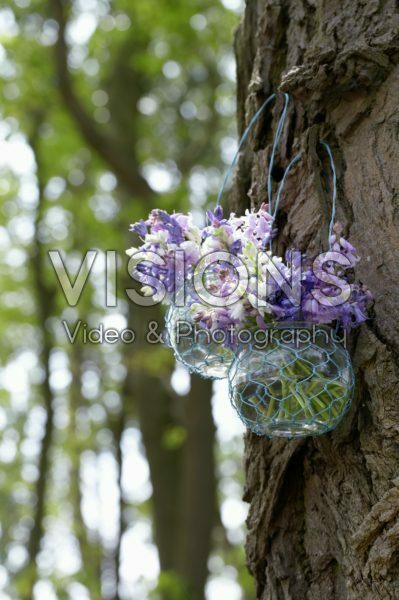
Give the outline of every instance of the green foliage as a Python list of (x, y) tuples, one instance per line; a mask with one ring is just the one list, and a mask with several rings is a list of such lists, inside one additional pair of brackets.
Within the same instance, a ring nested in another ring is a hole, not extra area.
[(162, 443), (165, 448), (169, 450), (174, 450), (180, 448), (184, 443), (187, 437), (187, 433), (184, 427), (178, 426), (172, 426), (165, 430), (162, 440)]
[[(78, 102), (92, 127), (105, 144), (150, 183), (147, 194), (123, 187), (99, 148), (89, 142), (62, 93), (56, 59), (57, 28), (51, 2), (6, 0), (0, 11), (0, 138), (8, 143), (0, 170), (0, 282), (2, 293), (0, 364), (4, 387), (0, 392), (0, 561), (8, 575), (5, 593), (22, 599), (32, 598), (32, 584), (37, 578), (50, 586), (57, 598), (73, 598), (73, 585), (83, 586), (90, 598), (100, 598), (107, 585), (115, 587), (119, 531), (108, 535), (106, 525), (112, 519), (129, 534), (136, 523), (148, 523), (152, 508), (149, 490), (133, 498), (128, 484), (136, 472), (122, 484), (120, 501), (114, 496), (114, 515), (95, 515), (101, 500), (101, 477), (111, 463), (116, 470), (119, 460), (128, 461), (133, 452), (142, 457), (136, 398), (126, 391), (133, 366), (169, 386), (174, 364), (171, 352), (158, 346), (130, 354), (127, 347), (84, 344), (80, 338), (71, 346), (60, 321), (65, 318), (72, 327), (79, 318), (94, 328), (114, 314), (120, 321), (127, 318), (125, 249), (132, 244), (128, 224), (144, 217), (155, 204), (170, 210), (202, 209), (214, 199), (224, 165), (220, 148), (223, 137), (234, 134), (234, 83), (230, 74), (232, 62), (232, 34), (238, 16), (214, 1), (101, 0), (68, 2), (69, 73)], [(68, 307), (46, 253), (55, 248), (61, 251), (72, 274), (88, 249), (116, 249), (118, 256), (117, 308), (105, 308), (102, 266), (91, 275), (77, 307)], [(187, 589), (174, 573), (161, 573), (155, 597), (187, 600)], [(32, 564), (28, 551), (38, 512), (38, 499), (45, 495), (42, 540)], [(161, 441), (169, 449), (183, 448), (187, 431), (178, 424), (167, 429)], [(45, 473), (40, 470), (43, 436), (50, 417), (55, 421)], [(20, 143), (18, 163), (10, 158), (16, 143)], [(137, 437), (137, 449), (129, 445)]]
[(162, 571), (158, 580), (158, 584), (155, 590), (151, 593), (150, 598), (152, 600), (187, 600), (190, 596), (189, 589), (185, 582), (172, 571)]
[(151, 353), (149, 353), (147, 347), (143, 350), (135, 352), (130, 364), (140, 369), (144, 369), (147, 374), (154, 377), (161, 377), (169, 375), (172, 367), (174, 366), (174, 358), (169, 349), (164, 346), (159, 345), (152, 348)]

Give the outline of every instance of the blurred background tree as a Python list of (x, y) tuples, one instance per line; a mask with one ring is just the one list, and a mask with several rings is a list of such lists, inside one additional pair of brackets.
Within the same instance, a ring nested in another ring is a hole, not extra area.
[[(0, 230), (2, 313), (0, 439), (0, 598), (39, 599), (185, 599), (253, 598), (252, 584), (246, 572), (242, 548), (245, 508), (241, 502), (241, 426), (227, 409), (224, 385), (215, 386), (212, 408), (210, 383), (188, 376), (165, 347), (144, 342), (150, 319), (163, 323), (160, 308), (140, 309), (128, 302), (125, 249), (133, 243), (127, 227), (156, 206), (170, 210), (189, 210), (201, 221), (206, 206), (213, 203), (223, 172), (235, 149), (235, 66), (232, 51), (232, 35), (242, 9), (240, 0), (207, 1), (87, 0), (17, 0), (5, 3), (0, 11), (0, 79), (2, 96), (0, 130), (1, 205), (2, 223)], [(48, 257), (49, 249), (60, 249), (72, 280), (88, 249), (99, 249), (89, 281), (76, 308), (68, 306)], [(73, 329), (80, 320), (89, 327), (132, 327), (138, 336), (134, 344), (87, 344), (80, 334), (69, 344), (63, 322)], [(107, 290), (116, 300), (106, 307), (105, 249), (118, 252), (117, 287), (109, 277)]]

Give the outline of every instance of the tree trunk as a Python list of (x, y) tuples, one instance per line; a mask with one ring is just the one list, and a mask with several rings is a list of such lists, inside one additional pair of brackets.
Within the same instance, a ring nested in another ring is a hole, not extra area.
[[(249, 434), (246, 441), (246, 500), (251, 504), (248, 522), (247, 556), (249, 568), (255, 579), (258, 599), (386, 599), (399, 597), (399, 371), (398, 366), (399, 330), (399, 253), (398, 96), (399, 92), (398, 41), (399, 14), (393, 0), (247, 0), (246, 13), (235, 40), (238, 65), (238, 119), (240, 132), (267, 95), (273, 91), (287, 91), (293, 98), (278, 157), (278, 167), (285, 167), (292, 156), (301, 149), (303, 158), (289, 177), (279, 213), (279, 253), (291, 244), (312, 254), (325, 250), (331, 202), (322, 174), (328, 165), (319, 141), (324, 138), (331, 145), (337, 166), (338, 188), (338, 217), (362, 258), (356, 274), (371, 290), (375, 298), (374, 314), (351, 339), (351, 349), (357, 380), (355, 398), (350, 411), (335, 431), (316, 439), (271, 441)], [(276, 106), (272, 118), (262, 118), (240, 159), (235, 190), (234, 208), (240, 210), (265, 200), (267, 160), (280, 106)], [(272, 173), (281, 179), (281, 168)]]

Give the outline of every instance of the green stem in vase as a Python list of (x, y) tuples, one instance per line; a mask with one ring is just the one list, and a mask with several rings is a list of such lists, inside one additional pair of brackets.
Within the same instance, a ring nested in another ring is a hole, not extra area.
[[(280, 419), (287, 418), (287, 415), (297, 414), (300, 419), (302, 414), (302, 419), (316, 419), (326, 423), (332, 417), (336, 418), (340, 415), (345, 401), (344, 395), (345, 389), (344, 385), (336, 381), (332, 382), (325, 377), (316, 374), (313, 369), (306, 361), (299, 359), (288, 366), (283, 367), (285, 374), (289, 379), (282, 378), (281, 382), (282, 386), (282, 398), (279, 412), (277, 418)], [(307, 389), (302, 389), (305, 384)]]
[(271, 398), (270, 398), (266, 414), (266, 416), (270, 418), (274, 414), (276, 405), (276, 401), (274, 397), (273, 397)]

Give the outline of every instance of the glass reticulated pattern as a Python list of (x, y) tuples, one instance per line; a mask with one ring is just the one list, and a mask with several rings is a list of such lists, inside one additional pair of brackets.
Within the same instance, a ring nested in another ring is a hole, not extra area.
[[(229, 391), (231, 403), (247, 428), (259, 435), (265, 435), (269, 437), (299, 437), (322, 434), (336, 427), (350, 406), (354, 385), (354, 376), (350, 357), (347, 351), (336, 338), (332, 330), (322, 326), (306, 327), (287, 324), (277, 331), (265, 349), (257, 349), (253, 343), (241, 348), (229, 372)], [(299, 343), (298, 336), (283, 335), (283, 331), (288, 332), (290, 328), (297, 332), (301, 329), (301, 338), (306, 340)]]
[(221, 379), (227, 377), (229, 369), (235, 356), (232, 350), (226, 347), (218, 341), (214, 341), (209, 331), (200, 328), (193, 323), (189, 307), (181, 307), (171, 306), (168, 311), (165, 317), (168, 341), (174, 352), (177, 359), (191, 371), (205, 378)]

